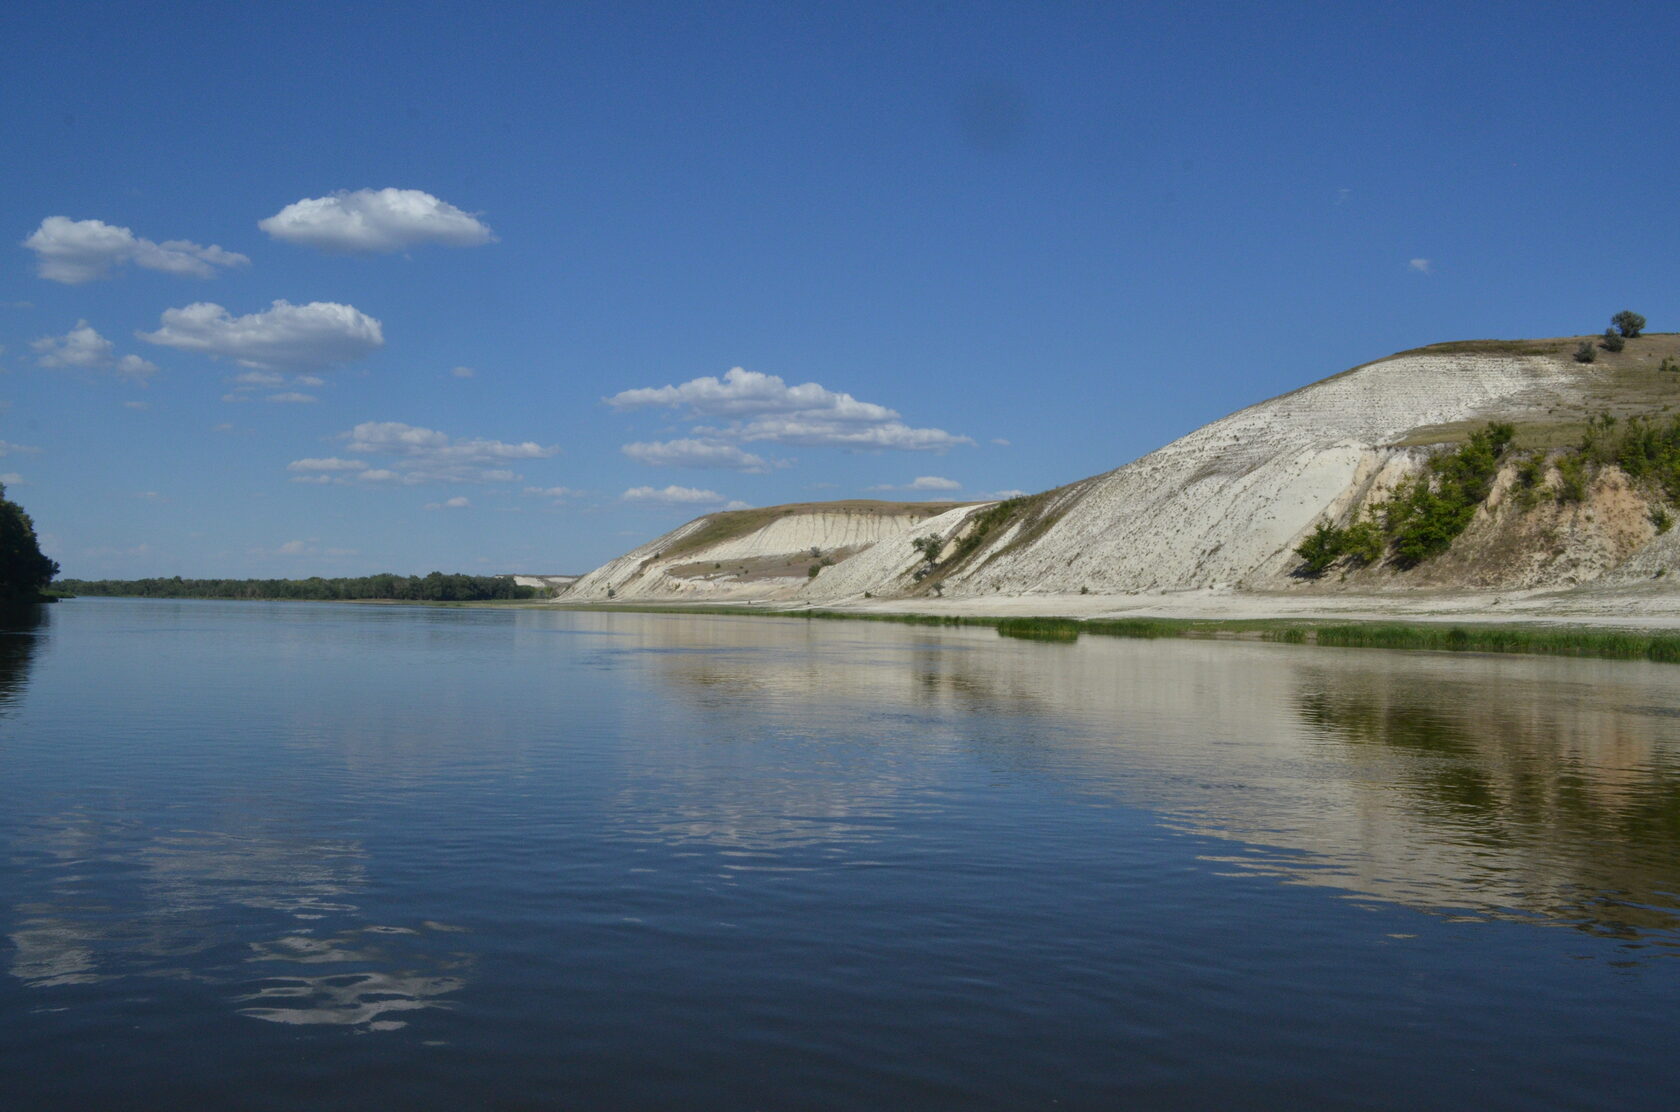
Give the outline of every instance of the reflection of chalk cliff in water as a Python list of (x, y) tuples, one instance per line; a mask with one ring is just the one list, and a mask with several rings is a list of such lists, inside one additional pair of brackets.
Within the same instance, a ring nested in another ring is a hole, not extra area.
[(0, 605), (0, 714), (4, 713), (25, 688), (31, 658), (35, 650), (39, 632), (45, 624), (45, 607), (40, 605)]
[(613, 615), (620, 636), (607, 651), (644, 660), (652, 697), (634, 708), (636, 732), (668, 740), (635, 765), (629, 800), (661, 800), (672, 821), (641, 836), (763, 850), (818, 844), (862, 850), (879, 819), (911, 804), (932, 766), (977, 763), (1051, 781), (1076, 794), (1122, 799), (1156, 812), (1174, 829), (1245, 844), (1228, 856), (1231, 869), (1457, 913), (1545, 920), (1602, 932), (1680, 935), (1680, 710), (1667, 665), (1089, 638), (1074, 646), (1001, 641), (990, 631), (724, 618)]
[(1304, 682), (1297, 698), (1302, 719), (1345, 745), (1373, 811), (1403, 809), (1434, 843), (1480, 860), (1481, 887), (1464, 895), (1471, 906), (1504, 906), (1601, 933), (1631, 934), (1680, 926), (1680, 754), (1659, 735), (1660, 725), (1677, 717), (1676, 709), (1578, 700), (1565, 694), (1548, 702), (1443, 697), (1440, 690), (1421, 691), (1402, 677), (1371, 669), (1358, 685)]

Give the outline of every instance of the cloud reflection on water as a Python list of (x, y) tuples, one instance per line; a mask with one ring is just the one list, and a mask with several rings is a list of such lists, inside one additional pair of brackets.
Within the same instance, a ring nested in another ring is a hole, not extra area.
[[(94, 984), (138, 977), (160, 977), (234, 986), (261, 986), (231, 997), (234, 1004), (273, 1000), (268, 1006), (238, 1008), (239, 1014), (276, 1022), (363, 1025), (370, 1031), (402, 1027), (386, 1013), (444, 1006), (441, 997), (459, 990), (471, 959), (460, 953), (439, 950), (430, 936), (459, 929), (428, 921), (419, 928), (361, 925), (317, 936), (324, 921), (354, 920), (360, 913), (354, 897), (367, 886), (366, 851), (356, 841), (277, 837), (247, 832), (184, 830), (158, 834), (69, 817), (39, 825), (29, 843), (33, 856), (47, 863), (49, 898), (20, 903), (15, 909), (10, 973), (33, 989)], [(330, 962), (358, 967), (324, 976), (307, 976), (308, 967)], [(273, 938), (242, 942), (243, 937), (266, 929), (284, 932)], [(271, 967), (275, 964), (298, 967), (295, 975)]]

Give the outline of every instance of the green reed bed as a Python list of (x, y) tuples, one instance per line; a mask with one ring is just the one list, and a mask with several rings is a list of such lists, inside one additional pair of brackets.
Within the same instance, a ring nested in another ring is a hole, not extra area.
[(1309, 631), (1313, 642), (1326, 647), (1360, 647), (1581, 656), (1617, 659), (1643, 659), (1661, 662), (1680, 662), (1680, 635), (1597, 629), (1551, 628), (1476, 627), (1363, 623), (1320, 627)]
[(1045, 618), (1011, 618), (998, 621), (996, 627), (998, 634), (1006, 637), (1035, 640), (1072, 642), (1078, 639), (1084, 623), (1069, 619)]
[(606, 608), (580, 607), (576, 609), (719, 616), (749, 615), (787, 619), (870, 621), (922, 626), (995, 628), (999, 635), (1019, 639), (1068, 643), (1086, 635), (1144, 639), (1175, 638), (1262, 641), (1271, 643), (1333, 647), (1552, 655), (1680, 663), (1680, 634), (1579, 627), (1546, 628), (1374, 622), (1331, 624), (1273, 619), (1224, 621), (1200, 619), (1135, 618), (1083, 620), (1059, 617), (1013, 617), (856, 612), (818, 609), (787, 611), (725, 606), (627, 606)]

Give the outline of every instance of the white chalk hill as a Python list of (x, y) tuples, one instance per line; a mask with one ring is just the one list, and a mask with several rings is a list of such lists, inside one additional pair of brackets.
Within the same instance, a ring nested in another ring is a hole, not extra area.
[[(1655, 412), (1663, 394), (1680, 403), (1680, 377), (1656, 369), (1658, 356), (1680, 346), (1667, 335), (1630, 343), (1627, 352), (1585, 366), (1569, 359), (1575, 339), (1464, 342), (1423, 348), (1359, 367), (1232, 414), (1113, 471), (1009, 503), (827, 502), (718, 513), (698, 518), (583, 576), (567, 594), (572, 599), (840, 602), (863, 597), (1110, 594), (1192, 589), (1336, 589), (1299, 579), (1295, 547), (1320, 519), (1340, 522), (1420, 468), (1433, 445), (1452, 443), (1489, 420), (1515, 421), (1520, 428), (1562, 427), (1600, 408)], [(1648, 548), (1670, 547), (1678, 531), (1657, 540), (1653, 526), (1627, 524), (1608, 541), (1594, 513), (1597, 488), (1584, 506), (1546, 518), (1546, 556), (1514, 561), (1506, 551), (1496, 575), (1447, 561), (1466, 586), (1533, 586), (1580, 582), (1601, 576)], [(1490, 545), (1506, 473), (1463, 540), (1467, 546)], [(1424, 573), (1405, 579), (1390, 571), (1355, 578), (1366, 587), (1443, 582)], [(932, 534), (945, 542), (933, 567), (912, 542)]]

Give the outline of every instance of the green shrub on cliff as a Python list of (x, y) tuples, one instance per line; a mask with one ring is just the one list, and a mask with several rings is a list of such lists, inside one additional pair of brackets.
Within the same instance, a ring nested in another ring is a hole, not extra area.
[(1407, 568), (1444, 552), (1468, 525), (1489, 494), (1495, 477), (1516, 433), (1512, 425), (1492, 422), (1471, 435), (1469, 441), (1458, 449), (1431, 456), (1422, 473), (1394, 489), (1388, 500), (1345, 529), (1336, 528), (1327, 521), (1320, 522), (1295, 552), (1304, 560), (1297, 574), (1317, 577), (1345, 556), (1356, 565), (1376, 563), (1389, 553), (1396, 564)]

